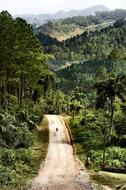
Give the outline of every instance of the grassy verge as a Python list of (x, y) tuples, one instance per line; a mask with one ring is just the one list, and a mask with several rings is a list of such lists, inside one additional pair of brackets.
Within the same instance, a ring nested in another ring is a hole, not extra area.
[[(44, 118), (42, 122), (40, 124), (37, 130), (33, 132), (35, 142), (33, 146), (29, 148), (30, 154), (30, 162), (26, 164), (22, 164), (21, 166), (18, 166), (20, 171), (18, 173), (14, 171), (13, 172), (14, 179), (12, 183), (7, 186), (0, 186), (0, 190), (27, 190), (29, 185), (30, 185), (37, 174), (39, 170), (40, 166), (40, 164), (44, 163), (45, 158), (47, 153), (49, 135), (48, 134), (48, 122), (46, 118)], [(22, 169), (22, 173), (21, 171)], [(23, 168), (20, 168), (21, 167)]]
[(126, 186), (124, 189), (124, 187), (126, 184), (126, 176), (125, 174), (121, 174), (108, 172), (98, 171), (100, 172), (89, 171), (90, 176), (92, 180), (94, 180), (98, 185), (99, 183), (99, 187), (101, 187), (101, 185), (106, 186), (107, 186), (112, 189), (115, 190), (119, 189), (124, 190), (126, 189)]
[(45, 117), (42, 122), (40, 124), (36, 133), (37, 139), (36, 143), (35, 144), (32, 148), (33, 154), (34, 155), (32, 161), (33, 165), (33, 169), (34, 167), (36, 171), (38, 171), (40, 167), (40, 163), (42, 163), (45, 159), (47, 152), (48, 145), (49, 139), (48, 123), (48, 121)]
[(77, 127), (75, 128), (72, 126), (70, 121), (71, 119), (71, 117), (67, 116), (65, 116), (63, 117), (65, 122), (70, 128), (71, 129), (72, 137), (74, 140), (75, 147), (76, 149), (76, 153), (79, 159), (83, 162), (84, 162), (86, 158), (86, 154), (85, 156), (84, 151), (83, 144), (78, 142), (76, 139), (76, 135), (78, 132), (78, 128)]

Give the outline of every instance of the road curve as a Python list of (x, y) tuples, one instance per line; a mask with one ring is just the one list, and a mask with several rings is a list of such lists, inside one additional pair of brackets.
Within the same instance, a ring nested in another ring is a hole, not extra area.
[[(75, 160), (73, 153), (73, 149), (70, 143), (70, 139), (68, 131), (63, 120), (61, 116), (51, 115), (46, 115), (47, 120), (48, 118), (49, 124), (49, 144), (48, 151), (44, 167), (41, 166), (39, 173), (39, 174), (35, 179), (30, 190), (91, 190), (93, 189), (91, 185), (89, 183), (89, 179), (85, 171), (84, 172), (78, 169), (78, 165), (76, 161)], [(83, 183), (81, 178), (85, 178), (85, 182)], [(58, 131), (55, 131), (57, 127)]]

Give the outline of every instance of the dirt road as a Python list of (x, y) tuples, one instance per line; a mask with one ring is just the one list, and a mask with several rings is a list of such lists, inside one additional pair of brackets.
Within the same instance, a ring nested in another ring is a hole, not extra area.
[[(51, 115), (46, 115), (47, 118), (49, 122), (49, 129), (50, 133), (49, 138), (49, 144), (48, 151), (44, 167), (42, 165), (39, 172), (39, 174), (34, 181), (30, 190), (93, 190), (92, 184), (90, 184), (89, 178), (84, 168), (80, 168), (80, 167), (73, 154), (73, 149), (70, 143), (70, 138), (68, 133), (68, 129), (67, 129), (63, 120), (61, 116)], [(57, 127), (58, 131), (55, 131)]]

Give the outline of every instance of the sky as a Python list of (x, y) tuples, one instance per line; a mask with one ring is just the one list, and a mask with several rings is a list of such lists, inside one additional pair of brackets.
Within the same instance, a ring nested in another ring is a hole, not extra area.
[(0, 11), (5, 10), (6, 10), (13, 15), (18, 14), (25, 14), (23, 13), (29, 14), (33, 14), (50, 13), (54, 13), (60, 11), (58, 10), (68, 11), (72, 9), (80, 10), (96, 5), (102, 5), (106, 6), (111, 9), (115, 9), (119, 8), (126, 9), (126, 0), (0, 0)]

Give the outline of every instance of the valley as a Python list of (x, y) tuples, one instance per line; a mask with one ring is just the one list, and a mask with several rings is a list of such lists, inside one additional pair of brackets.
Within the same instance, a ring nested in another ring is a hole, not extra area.
[(39, 19), (34, 15), (24, 15), (31, 19), (32, 25), (23, 18), (17, 17), (12, 17), (8, 11), (2, 11), (0, 14), (0, 76), (0, 190), (25, 190), (27, 189), (38, 190), (44, 189), (57, 190), (65, 189), (70, 190), (96, 190), (103, 190), (107, 189), (116, 190), (124, 190), (126, 185), (125, 180), (125, 176), (119, 173), (126, 173), (126, 10), (121, 9), (111, 10), (103, 6), (96, 6), (89, 9), (80, 11), (73, 10), (66, 12), (59, 12), (55, 14), (38, 15)]

